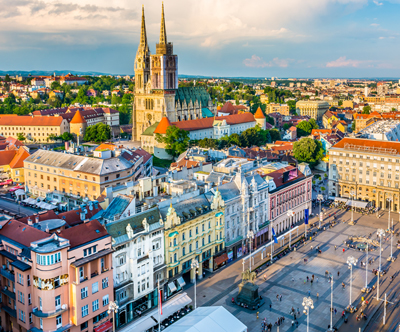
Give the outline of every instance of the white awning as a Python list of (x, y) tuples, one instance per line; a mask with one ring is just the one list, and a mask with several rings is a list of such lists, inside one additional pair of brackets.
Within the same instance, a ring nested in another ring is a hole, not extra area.
[(25, 195), (25, 191), (22, 189), (17, 189), (15, 192), (15, 194), (18, 198), (18, 196), (22, 196)]
[[(129, 324), (124, 328), (117, 330), (120, 332), (142, 331), (146, 331), (156, 325), (158, 325), (158, 320), (159, 316), (158, 311), (158, 307), (150, 312), (138, 319), (133, 324)], [(171, 299), (162, 304), (162, 310), (161, 321), (165, 320), (171, 315), (192, 302), (189, 296), (185, 292), (175, 296)]]
[(23, 200), (22, 201), (22, 202), (27, 203), (29, 203), (31, 199), (32, 198), (27, 198)]
[(175, 292), (177, 289), (174, 283), (172, 282), (171, 281), (168, 285), (169, 290), (170, 288), (171, 293)]
[(345, 203), (350, 199), (341, 197), (336, 197), (335, 200), (335, 202), (343, 202)]
[(37, 203), (37, 201), (36, 200), (32, 198), (28, 198), (28, 201), (26, 203), (30, 204), (34, 204), (33, 205)]
[(365, 208), (367, 207), (369, 202), (359, 201), (355, 201), (349, 200), (346, 205), (349, 206), (353, 206), (357, 208)]
[(186, 284), (184, 280), (183, 277), (179, 277), (177, 280), (177, 281), (181, 287), (182, 289)]

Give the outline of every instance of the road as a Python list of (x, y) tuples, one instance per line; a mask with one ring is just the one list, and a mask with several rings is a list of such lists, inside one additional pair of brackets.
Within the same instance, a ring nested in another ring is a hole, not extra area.
[(32, 214), (39, 212), (37, 211), (39, 210), (28, 207), (21, 206), (15, 202), (12, 202), (6, 199), (0, 198), (0, 208), (23, 216), (27, 216), (34, 215)]

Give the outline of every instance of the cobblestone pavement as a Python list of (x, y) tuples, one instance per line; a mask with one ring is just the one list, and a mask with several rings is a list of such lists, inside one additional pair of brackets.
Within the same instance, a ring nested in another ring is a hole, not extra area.
[[(366, 274), (365, 267), (361, 267), (360, 261), (365, 261), (366, 252), (345, 248), (343, 242), (351, 235), (368, 235), (376, 232), (377, 228), (387, 228), (387, 214), (378, 220), (375, 215), (365, 216), (353, 214), (357, 224), (352, 226), (347, 223), (350, 219), (350, 212), (338, 211), (339, 224), (322, 232), (314, 239), (295, 252), (292, 252), (279, 260), (262, 272), (262, 275), (267, 274), (266, 282), (262, 277), (257, 278), (256, 283), (259, 287), (259, 292), (265, 300), (265, 304), (259, 309), (259, 320), (255, 311), (241, 308), (231, 303), (231, 298), (237, 295), (237, 285), (241, 282), (242, 263), (238, 261), (232, 263), (220, 271), (212, 274), (207, 274), (205, 279), (197, 283), (197, 306), (222, 305), (244, 323), (248, 326), (248, 331), (261, 331), (261, 319), (266, 318), (267, 322), (275, 323), (279, 317), (284, 317), (286, 321), (280, 326), (279, 331), (307, 331), (307, 317), (303, 312), (302, 299), (310, 293), (315, 308), (310, 310), (309, 325), (309, 331), (326, 331), (330, 322), (330, 313), (331, 285), (325, 275), (325, 271), (332, 273), (334, 279), (333, 294), (333, 307), (337, 309), (337, 313), (333, 315), (333, 325), (341, 326), (340, 331), (352, 331), (357, 332), (359, 327), (363, 326), (364, 322), (357, 322), (352, 314), (348, 324), (340, 324), (341, 313), (349, 303), (350, 287), (350, 270), (346, 263), (348, 256), (353, 256), (358, 259), (357, 265), (353, 267), (352, 284), (352, 305), (359, 305), (361, 298), (361, 290), (366, 284)], [(379, 267), (379, 251), (374, 251), (369, 254), (369, 258), (375, 258), (374, 262), (368, 268), (368, 283), (371, 288), (376, 282), (376, 278), (370, 271)], [(382, 244), (382, 263), (388, 264), (386, 259), (390, 254), (390, 241), (385, 239)], [(299, 324), (297, 329), (292, 326), (292, 318), (290, 311), (292, 307), (300, 310), (300, 315), (297, 319)], [(193, 298), (193, 286), (189, 285), (185, 291)], [(315, 249), (311, 250), (311, 246), (320, 246), (322, 254), (317, 254)], [(372, 310), (379, 302), (373, 300), (368, 310)], [(315, 278), (313, 284), (306, 281), (307, 275), (310, 279), (313, 274)], [(277, 294), (282, 295), (282, 301), (277, 299)], [(397, 256), (397, 250), (394, 246), (393, 251)], [(327, 215), (333, 211), (328, 209)], [(272, 331), (278, 331), (275, 326)], [(307, 257), (307, 264), (303, 261)], [(345, 289), (341, 287), (343, 281)]]

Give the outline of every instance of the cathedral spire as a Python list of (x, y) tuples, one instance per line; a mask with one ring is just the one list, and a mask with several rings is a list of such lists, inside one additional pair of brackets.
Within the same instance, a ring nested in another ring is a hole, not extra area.
[(144, 9), (144, 5), (142, 5), (142, 14), (141, 29), (140, 44), (139, 46), (140, 50), (144, 51), (148, 51), (147, 35), (146, 31), (145, 18)]
[(161, 22), (160, 37), (159, 44), (167, 44), (166, 26), (165, 25), (164, 7), (164, 3), (162, 1), (162, 11)]

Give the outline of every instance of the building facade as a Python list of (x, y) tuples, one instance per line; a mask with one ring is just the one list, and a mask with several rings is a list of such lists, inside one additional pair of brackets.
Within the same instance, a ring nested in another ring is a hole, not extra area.
[(165, 288), (164, 298), (170, 297), (182, 288), (186, 282), (194, 281), (196, 277), (196, 272), (191, 267), (192, 262), (196, 260), (199, 264), (197, 278), (201, 279), (203, 275), (203, 270), (214, 271), (214, 260), (224, 249), (225, 238), (224, 203), (218, 190), (215, 195), (210, 195), (202, 194), (167, 207), (160, 210), (164, 227), (165, 258), (168, 283)]
[(329, 149), (329, 153), (330, 157), (329, 162), (329, 193), (331, 196), (342, 197), (371, 202), (372, 206), (388, 209), (390, 205), (392, 211), (398, 212), (400, 204), (399, 197), (400, 191), (399, 187), (400, 179), (400, 143), (396, 142), (351, 138), (346, 137)]
[(324, 101), (312, 101), (308, 100), (306, 101), (298, 101), (296, 104), (296, 108), (298, 111), (297, 113), (302, 116), (309, 116), (317, 121), (322, 121), (323, 114), (327, 111), (328, 111), (330, 106), (328, 102)]

